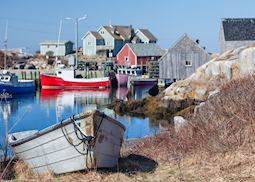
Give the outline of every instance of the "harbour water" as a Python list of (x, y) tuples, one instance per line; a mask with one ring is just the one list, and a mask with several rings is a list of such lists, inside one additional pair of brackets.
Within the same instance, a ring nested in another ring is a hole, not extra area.
[[(109, 89), (96, 89), (70, 90), (42, 90), (37, 92), (36, 94), (16, 95), (6, 101), (2, 99), (1, 101), (0, 126), (0, 147), (4, 145), (5, 139), (5, 114), (7, 111), (9, 115), (8, 130), (9, 133), (18, 132), (28, 130), (41, 130), (60, 121), (80, 112), (93, 109), (97, 109), (118, 120), (126, 126), (125, 139), (138, 138), (156, 134), (159, 130), (159, 124), (154, 122), (150, 122), (149, 118), (141, 118), (125, 116), (120, 116), (114, 113), (114, 111), (107, 108), (107, 105), (116, 99), (120, 99), (125, 100), (129, 89), (125, 88)], [(133, 92), (132, 98), (137, 99), (141, 99), (147, 95), (147, 92), (150, 87), (136, 87)]]

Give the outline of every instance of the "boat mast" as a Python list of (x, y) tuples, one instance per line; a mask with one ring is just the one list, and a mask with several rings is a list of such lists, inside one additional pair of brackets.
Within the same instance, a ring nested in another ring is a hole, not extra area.
[[(1, 106), (0, 106), (2, 114), (3, 114), (3, 117), (5, 121), (5, 147), (4, 158), (3, 162), (6, 163), (7, 161), (8, 145), (8, 126), (9, 114), (9, 110), (8, 105), (7, 98), (11, 98), (11, 95), (5, 92), (4, 92), (0, 94), (0, 102)], [(2, 102), (3, 104), (3, 110), (2, 107)]]
[(4, 45), (5, 49), (4, 60), (4, 71), (6, 69), (7, 59), (7, 47), (8, 33), (7, 35), (8, 31), (7, 33), (8, 29), (8, 20), (6, 20), (5, 34)]
[(58, 34), (57, 47), (56, 55), (55, 60), (55, 67), (58, 63), (58, 58), (59, 52), (59, 48), (60, 44), (59, 46), (60, 42), (60, 37), (62, 29), (62, 20), (60, 20), (59, 30)]

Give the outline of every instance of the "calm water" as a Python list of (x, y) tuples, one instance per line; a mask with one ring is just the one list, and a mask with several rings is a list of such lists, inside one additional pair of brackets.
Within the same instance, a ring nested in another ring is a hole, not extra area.
[[(4, 144), (5, 132), (5, 113), (9, 112), (9, 124), (8, 129), (9, 133), (27, 130), (40, 130), (45, 128), (82, 111), (97, 109), (114, 118), (115, 118), (126, 126), (125, 138), (139, 138), (150, 135), (156, 134), (159, 130), (159, 123), (151, 123), (148, 118), (140, 118), (125, 116), (118, 116), (111, 110), (106, 108), (106, 105), (110, 103), (117, 98), (125, 100), (128, 89), (126, 88), (119, 88), (116, 90), (107, 89), (73, 90), (43, 90), (35, 94), (15, 96), (6, 102), (3, 100), (1, 101), (0, 124), (0, 144)], [(135, 99), (141, 99), (147, 95), (148, 87), (135, 87), (132, 97)]]

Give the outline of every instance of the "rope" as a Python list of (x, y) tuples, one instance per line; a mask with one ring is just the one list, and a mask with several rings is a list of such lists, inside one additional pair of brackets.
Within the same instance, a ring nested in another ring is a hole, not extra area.
[[(64, 136), (70, 145), (72, 145), (78, 153), (82, 155), (86, 155), (86, 168), (89, 169), (88, 165), (88, 161), (90, 157), (90, 164), (92, 164), (92, 153), (95, 141), (97, 137), (98, 132), (105, 116), (105, 115), (103, 112), (102, 118), (96, 130), (95, 131), (95, 136), (88, 136), (83, 133), (80, 128), (75, 122), (74, 116), (73, 116), (70, 118), (73, 124), (74, 130), (76, 136), (80, 141), (79, 143), (75, 144), (71, 141), (65, 126), (63, 126), (63, 121), (62, 119), (60, 123), (61, 127), (61, 130)], [(86, 152), (81, 152), (78, 148), (82, 143), (83, 145), (83, 150)]]

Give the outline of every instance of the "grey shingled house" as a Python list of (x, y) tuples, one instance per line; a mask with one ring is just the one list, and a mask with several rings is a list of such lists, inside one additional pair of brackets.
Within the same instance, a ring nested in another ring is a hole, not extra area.
[(255, 18), (234, 18), (232, 19), (228, 18), (226, 19), (222, 19), (221, 27), (220, 32), (220, 49), (221, 53), (225, 52), (225, 51), (234, 49), (242, 46), (246, 46), (255, 45)]

